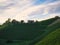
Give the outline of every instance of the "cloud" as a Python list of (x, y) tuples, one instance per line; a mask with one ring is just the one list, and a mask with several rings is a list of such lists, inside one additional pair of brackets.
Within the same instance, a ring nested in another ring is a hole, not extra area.
[(0, 24), (2, 24), (8, 19), (6, 17), (0, 15)]
[(0, 0), (0, 2), (4, 2), (8, 0)]
[[(24, 10), (19, 13), (21, 14), (17, 14), (15, 18), (19, 20), (21, 19), (28, 20), (26, 19), (30, 17), (28, 17), (29, 15), (30, 14), (38, 9), (40, 6), (35, 7), (37, 6), (31, 6), (33, 7), (29, 7)], [(43, 7), (42, 5), (41, 7)], [(20, 17), (20, 15), (21, 15), (21, 16)]]
[[(20, 17), (27, 18), (22, 16), (24, 16), (23, 13), (25, 13), (25, 16), (27, 12), (24, 11), (26, 9), (28, 10), (27, 8), (28, 8), (32, 6), (33, 3), (32, 0), (2, 0), (2, 1), (0, 1), (0, 14), (1, 16), (0, 17), (1, 17), (1, 19), (3, 18), (4, 20), (3, 21), (8, 18), (11, 18), (11, 19), (18, 19), (17, 17), (19, 16), (19, 19)], [(23, 19), (21, 18), (21, 19)], [(1, 20), (0, 21), (1, 22)]]
[[(42, 5), (38, 5), (39, 8), (33, 12), (31, 13), (30, 13), (29, 17), (31, 17), (27, 19), (36, 19), (34, 20), (39, 19), (39, 20), (43, 19), (47, 19), (58, 15), (60, 12), (60, 2), (58, 1), (56, 2), (43, 5), (43, 7), (40, 6)], [(37, 7), (37, 6), (36, 5), (36, 7)], [(59, 14), (59, 16), (60, 16), (60, 15)], [(47, 17), (48, 17), (49, 18), (47, 18)]]
[[(15, 19), (20, 21), (21, 20), (25, 20), (25, 21), (29, 19), (30, 21), (31, 19), (38, 20), (44, 20), (55, 16), (60, 14), (60, 1), (59, 0), (55, 1), (52, 3), (52, 0), (48, 0), (50, 1), (46, 0), (44, 4), (42, 0), (42, 4), (37, 5), (33, 4), (37, 1), (35, 0), (31, 1), (33, 0), (3, 0), (1, 1), (0, 2), (0, 21), (1, 23), (7, 20), (8, 18)], [(1, 18), (3, 21), (1, 22)], [(47, 5), (47, 3), (48, 3), (48, 4)]]

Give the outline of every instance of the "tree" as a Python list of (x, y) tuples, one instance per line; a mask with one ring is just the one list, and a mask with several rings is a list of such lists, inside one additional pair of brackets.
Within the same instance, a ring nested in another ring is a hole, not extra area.
[(59, 16), (55, 16), (56, 19), (60, 19), (60, 17)]
[(24, 20), (21, 20), (21, 23), (24, 23)]
[(12, 21), (13, 24), (18, 24), (19, 22), (14, 19)]
[(34, 23), (34, 20), (28, 20), (28, 23)]
[(2, 25), (6, 24), (9, 24), (11, 20), (9, 17), (8, 20)]

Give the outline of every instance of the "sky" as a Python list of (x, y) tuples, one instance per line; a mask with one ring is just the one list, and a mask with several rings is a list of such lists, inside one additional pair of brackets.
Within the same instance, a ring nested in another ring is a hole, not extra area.
[(8, 18), (15, 19), (19, 21), (22, 20), (26, 20), (24, 21), (31, 20), (39, 20), (39, 21), (51, 18), (56, 16), (60, 16), (60, 0), (0, 0), (0, 24), (4, 23)]

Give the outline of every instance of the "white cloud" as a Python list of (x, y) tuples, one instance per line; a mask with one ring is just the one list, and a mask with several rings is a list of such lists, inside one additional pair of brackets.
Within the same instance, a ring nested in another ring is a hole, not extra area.
[[(30, 13), (29, 17), (31, 17), (27, 19), (36, 19), (41, 20), (41, 17), (43, 19), (47, 19), (57, 15), (58, 13), (59, 15), (60, 10), (59, 12), (60, 8), (60, 2), (58, 1), (56, 2), (43, 5), (43, 6), (42, 8), (40, 4), (38, 7), (38, 9), (31, 13)], [(36, 7), (37, 7), (37, 6), (36, 5)]]
[[(39, 8), (41, 7), (39, 6), (35, 7), (37, 6), (31, 6), (33, 7), (28, 7), (28, 8), (20, 12), (20, 14), (17, 14), (15, 18), (19, 20), (22, 19), (27, 20), (27, 19), (29, 15), (30, 14), (35, 11)], [(41, 8), (43, 7), (42, 5)]]
[[(34, 20), (44, 20), (44, 19), (47, 19), (56, 16), (56, 15), (59, 15), (58, 12), (55, 11), (58, 10), (58, 8), (60, 7), (60, 1), (57, 1), (53, 3), (48, 3), (49, 4), (33, 5), (34, 2), (32, 0), (7, 0), (7, 1), (2, 1), (3, 3), (0, 4), (0, 14), (1, 16), (0, 16), (0, 22), (1, 22), (1, 18), (3, 21), (2, 22), (7, 19), (9, 18), (11, 18), (11, 19), (21, 20), (24, 19), (24, 20), (28, 20), (28, 19), (34, 19)], [(2, 9), (1, 7), (3, 7)], [(35, 17), (35, 16), (37, 16)], [(1, 1), (0, 2), (1, 2)], [(60, 10), (60, 9), (59, 10)], [(42, 17), (43, 16), (43, 17)]]
[[(24, 10), (32, 5), (33, 2), (31, 2), (32, 0), (6, 0), (5, 2), (4, 0), (0, 1), (0, 14), (1, 16), (0, 17), (1, 17), (1, 19), (4, 17), (4, 20), (5, 20), (5, 17), (7, 19), (7, 18), (11, 18), (12, 19), (14, 18), (16, 19), (15, 17), (18, 16), (18, 15), (22, 17), (23, 15), (22, 13), (25, 13), (25, 11)], [(23, 11), (24, 11), (24, 12)], [(22, 14), (22, 15), (21, 15)], [(26, 14), (25, 15), (26, 15)], [(24, 18), (24, 17), (23, 18)], [(1, 21), (1, 20), (0, 21)]]
[(4, 2), (8, 0), (0, 0), (0, 2)]
[(0, 16), (0, 24), (4, 24), (2, 23), (4, 22), (9, 18), (3, 17), (5, 16)]

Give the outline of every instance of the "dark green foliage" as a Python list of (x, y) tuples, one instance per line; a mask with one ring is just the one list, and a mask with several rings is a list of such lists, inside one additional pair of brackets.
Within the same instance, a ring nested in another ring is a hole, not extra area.
[(13, 41), (11, 40), (7, 40), (6, 43), (13, 43)]
[[(0, 38), (11, 39), (26, 40), (31, 40), (35, 38), (36, 37), (37, 37), (45, 31), (40, 30), (43, 29), (42, 26), (38, 26), (38, 24), (33, 24), (35, 23), (31, 24), (26, 23), (28, 24), (24, 23), (25, 24), (18, 24), (14, 23), (16, 24), (10, 24), (6, 27), (0, 31), (2, 34), (1, 34), (2, 36)], [(40, 29), (40, 27), (41, 27), (41, 28)], [(2, 32), (3, 32), (4, 33), (2, 33)]]
[(0, 39), (0, 45), (5, 45), (6, 41), (5, 39)]
[[(12, 42), (12, 45), (14, 45), (14, 40), (19, 40), (17, 42), (19, 42), (19, 44), (18, 45), (21, 44), (22, 45), (23, 44), (24, 45), (24, 43), (26, 43), (26, 45), (33, 45), (43, 39), (44, 37), (53, 31), (57, 29), (60, 28), (60, 22), (56, 20), (60, 19), (60, 17), (57, 16), (53, 18), (47, 20), (44, 20), (39, 22), (39, 21), (34, 22), (33, 20), (28, 20), (28, 23), (25, 23), (24, 20), (21, 20), (21, 22), (17, 21), (14, 19), (11, 22), (9, 18), (3, 25), (0, 26), (0, 39), (4, 39), (7, 40), (6, 42), (9, 43)], [(57, 23), (53, 24), (56, 21)], [(21, 41), (23, 41), (22, 43)], [(20, 40), (22, 40), (20, 41)], [(12, 42), (13, 41), (13, 42)], [(29, 43), (29, 44), (28, 44)]]

